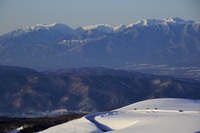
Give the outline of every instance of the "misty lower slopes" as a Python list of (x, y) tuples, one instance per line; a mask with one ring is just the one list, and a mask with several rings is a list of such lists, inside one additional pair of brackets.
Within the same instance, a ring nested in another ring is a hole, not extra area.
[(92, 112), (109, 110), (117, 108), (139, 101), (146, 99), (168, 97), (177, 98), (200, 99), (200, 81), (179, 79), (167, 76), (156, 76), (120, 70), (116, 70), (101, 68), (91, 68), (73, 69), (52, 71), (40, 72), (33, 70), (24, 68), (16, 67), (0, 66), (0, 115), (9, 116), (44, 116), (48, 115), (52, 116), (64, 113), (81, 112)]
[(65, 25), (57, 23), (50, 25), (37, 25), (16, 30), (1, 36), (0, 37), (0, 64), (7, 65), (15, 65), (32, 68), (40, 70), (59, 68), (65, 68), (89, 66), (103, 66), (120, 67), (129, 64), (140, 64), (144, 63), (155, 64), (165, 64), (173, 66), (200, 66), (200, 25), (198, 22), (190, 21), (185, 21), (179, 18), (174, 18), (172, 19), (163, 19), (165, 20), (151, 19), (141, 20), (136, 23), (128, 25), (121, 25), (113, 28), (109, 25), (102, 24), (76, 28), (78, 29), (72, 29)]

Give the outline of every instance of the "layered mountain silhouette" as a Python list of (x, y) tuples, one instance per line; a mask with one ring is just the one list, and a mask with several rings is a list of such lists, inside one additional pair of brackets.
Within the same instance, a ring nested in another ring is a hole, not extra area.
[(136, 72), (101, 68), (102, 67), (67, 69), (63, 69), (51, 71), (40, 72), (30, 69), (18, 67), (6, 66), (0, 66), (0, 115), (7, 115), (18, 116), (27, 115), (41, 115), (46, 112), (46, 116), (50, 112), (57, 110), (67, 110), (70, 112), (91, 112), (108, 110), (124, 106), (142, 100), (154, 98), (177, 98), (200, 99), (200, 82), (198, 81), (187, 79), (179, 79), (167, 76), (159, 76), (137, 73)]
[(155, 64), (165, 64), (173, 66), (200, 66), (200, 23), (193, 21), (186, 21), (179, 18), (172, 18), (170, 19), (165, 19), (161, 20), (157, 19), (149, 19), (141, 20), (136, 23), (128, 25), (120, 25), (114, 28), (107, 24), (103, 24), (81, 27), (73, 29), (63, 24), (58, 23), (49, 25), (37, 25), (16, 30), (1, 36), (0, 37), (0, 64), (5, 65), (15, 65), (42, 70), (60, 68), (66, 68), (92, 66), (104, 66), (119, 67), (127, 64), (140, 64), (144, 63)]

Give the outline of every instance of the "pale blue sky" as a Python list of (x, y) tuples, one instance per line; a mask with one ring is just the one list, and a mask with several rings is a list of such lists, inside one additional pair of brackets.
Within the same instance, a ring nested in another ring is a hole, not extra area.
[(79, 26), (85, 26), (87, 25), (105, 23), (114, 26), (121, 24), (128, 24), (133, 23), (139, 20), (147, 18), (161, 18), (159, 19), (167, 18), (178, 17), (182, 18), (186, 20), (195, 20), (200, 22), (199, 8), (200, 6), (200, 0), (0, 0), (0, 34), (6, 33), (15, 29), (21, 28), (25, 26), (31, 26), (37, 24), (50, 24), (56, 22), (63, 23), (73, 28), (77, 28)]

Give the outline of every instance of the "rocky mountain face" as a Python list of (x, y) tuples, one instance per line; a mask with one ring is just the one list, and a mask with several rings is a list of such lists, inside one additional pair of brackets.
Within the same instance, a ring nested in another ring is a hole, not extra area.
[(177, 98), (200, 99), (200, 82), (188, 79), (180, 79), (164, 76), (157, 76), (138, 73), (130, 71), (117, 70), (101, 68), (91, 68), (63, 69), (51, 71), (39, 72), (29, 69), (17, 67), (0, 66), (0, 115), (15, 115), (20, 116), (24, 114), (27, 115), (33, 115), (40, 114), (58, 110), (68, 110), (69, 112), (82, 111), (92, 112), (112, 109), (124, 106), (142, 100), (154, 98)]
[(141, 20), (136, 23), (128, 25), (120, 25), (113, 28), (109, 25), (102, 24), (76, 28), (78, 29), (73, 29), (63, 24), (42, 25), (38, 25), (13, 31), (7, 34), (0, 36), (0, 64), (7, 65), (15, 65), (42, 70), (60, 68), (66, 68), (90, 66), (107, 66), (116, 67), (123, 66), (127, 64), (141, 64), (145, 63), (154, 64), (164, 64), (174, 66), (200, 66), (200, 23), (192, 21), (186, 21), (179, 18), (174, 18), (172, 19), (163, 19), (165, 20), (151, 19)]

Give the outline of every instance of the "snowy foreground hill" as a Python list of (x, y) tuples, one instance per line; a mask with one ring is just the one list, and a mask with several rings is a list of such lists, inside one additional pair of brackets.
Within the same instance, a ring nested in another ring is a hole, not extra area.
[(139, 133), (200, 133), (200, 100), (175, 99), (164, 98), (162, 99), (158, 99), (148, 100), (136, 103), (119, 109), (107, 112), (103, 112), (86, 115), (86, 116), (76, 120), (53, 127), (39, 133), (97, 133), (101, 133), (107, 131), (112, 131), (112, 133), (130, 133), (134, 132)]

